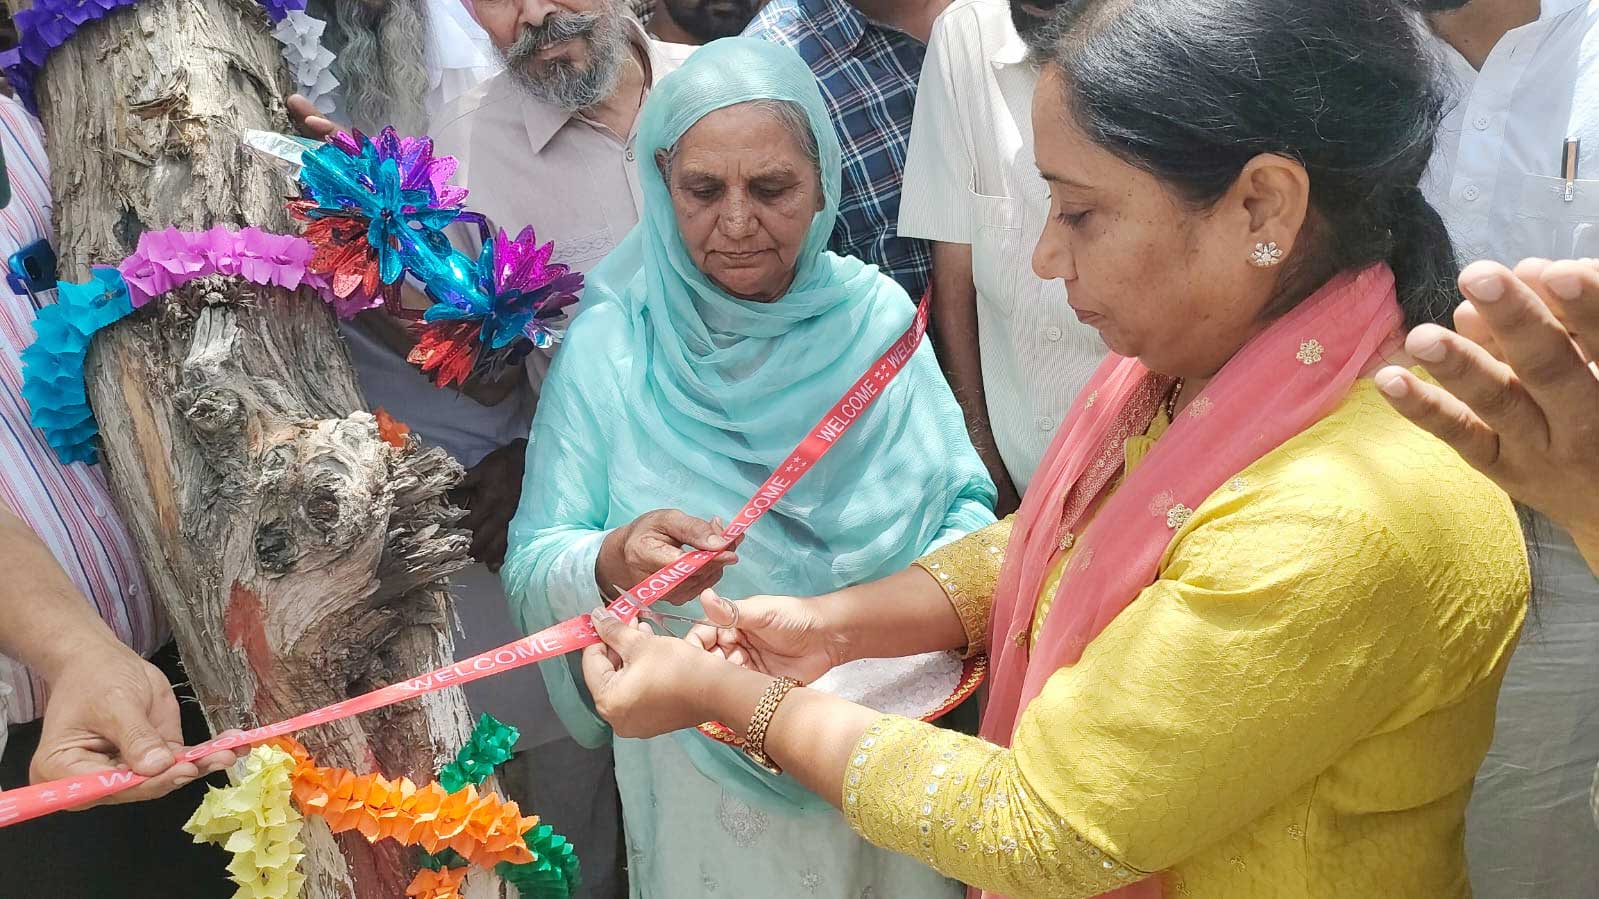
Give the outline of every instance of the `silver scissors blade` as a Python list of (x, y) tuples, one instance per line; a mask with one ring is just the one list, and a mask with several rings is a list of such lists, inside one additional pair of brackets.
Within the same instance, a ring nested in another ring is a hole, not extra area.
[[(660, 626), (676, 636), (682, 636), (666, 627), (665, 620), (678, 621), (693, 625), (702, 625), (719, 629), (730, 629), (736, 626), (737, 618), (731, 623), (727, 625), (721, 625), (704, 618), (696, 618), (658, 610), (653, 607), (645, 607), (640, 609), (640, 616), (649, 619), (657, 619)], [(613, 588), (619, 596), (627, 594), (627, 591), (613, 584)]]

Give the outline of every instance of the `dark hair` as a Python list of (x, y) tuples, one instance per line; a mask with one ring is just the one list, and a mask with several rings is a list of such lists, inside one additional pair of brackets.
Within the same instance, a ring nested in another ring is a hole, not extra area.
[(1310, 282), (1267, 308), (1268, 314), (1281, 315), (1331, 275), (1386, 260), (1394, 271), (1407, 327), (1424, 322), (1447, 323), (1459, 299), (1455, 283), (1459, 270), (1445, 225), (1417, 187), (1430, 158), (1445, 103), (1436, 61), (1423, 44), (1417, 23), (1398, 0), (1065, 0), (1054, 25), (1059, 32), (1042, 61), (1065, 77), (1072, 120), (1090, 139), (1171, 186), (1179, 195), (1202, 207), (1212, 205), (1230, 188), (1249, 159), (1271, 152), (1301, 162), (1310, 176), (1310, 214), (1305, 235), (1314, 250), (1297, 254), (1286, 280)]

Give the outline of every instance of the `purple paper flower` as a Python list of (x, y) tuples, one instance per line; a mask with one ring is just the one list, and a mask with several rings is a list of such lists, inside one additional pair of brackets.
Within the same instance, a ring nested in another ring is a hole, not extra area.
[(203, 257), (217, 274), (236, 276), (240, 273), (242, 248), (237, 233), (218, 225), (199, 235), (191, 243), (191, 247)]
[(315, 247), (299, 236), (271, 234), (252, 227), (236, 232), (222, 225), (203, 232), (182, 232), (175, 229), (142, 234), (137, 250), (118, 267), (127, 284), (133, 307), (142, 307), (153, 298), (195, 279), (212, 273), (243, 278), (253, 283), (294, 289), (307, 284), (326, 299), (331, 293), (325, 280), (306, 272)]
[(287, 289), (295, 289), (306, 282), (306, 267), (314, 253), (314, 248), (306, 240), (290, 235), (270, 234), (255, 228), (245, 228), (239, 235), (239, 241), (245, 252), (241, 252), (239, 275), (257, 284), (272, 284)]
[(554, 243), (538, 244), (534, 230), (527, 226), (513, 240), (502, 228), (493, 240), (486, 242), (477, 262), (478, 289), (447, 302), (436, 302), (425, 314), (425, 321), (481, 321), (481, 341), (486, 350), (498, 351), (525, 336), (539, 346), (548, 346), (557, 337), (546, 323), (578, 300), (584, 277), (562, 264), (552, 262)]
[[(73, 36), (77, 30), (87, 23), (104, 17), (113, 10), (132, 5), (136, 0), (41, 0), (29, 8), (18, 11), (12, 19), (18, 34), (18, 44), (15, 57), (0, 64), (6, 71), (8, 81), (26, 108), (33, 114), (38, 114), (35, 90), (38, 76), (50, 54)], [(306, 0), (259, 0), (273, 22), (281, 20), (289, 10), (304, 10)]]

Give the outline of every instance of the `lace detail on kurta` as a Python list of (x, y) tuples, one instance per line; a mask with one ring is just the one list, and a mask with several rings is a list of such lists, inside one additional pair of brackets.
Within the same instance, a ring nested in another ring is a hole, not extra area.
[(1014, 517), (1010, 516), (1004, 520), (977, 531), (928, 554), (912, 563), (935, 578), (953, 606), (962, 623), (967, 639), (966, 656), (983, 651), (988, 645), (993, 600)]
[[(846, 776), (843, 808), (850, 824), (868, 840), (918, 859), (963, 882), (1015, 897), (1048, 896), (1057, 899), (1094, 896), (1146, 877), (1086, 840), (1039, 800), (1022, 778), (1010, 753), (982, 740), (898, 716), (883, 716), (868, 729), (853, 753)], [(868, 781), (876, 787), (858, 791), (857, 787)]]

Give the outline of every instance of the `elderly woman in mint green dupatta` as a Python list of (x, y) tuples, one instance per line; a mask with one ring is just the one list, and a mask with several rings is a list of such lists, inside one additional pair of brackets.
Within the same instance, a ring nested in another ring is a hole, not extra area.
[[(684, 546), (721, 551), (705, 575), (666, 598), (702, 615), (695, 596), (712, 583), (733, 597), (773, 589), (811, 596), (896, 572), (929, 549), (990, 523), (995, 490), (966, 434), (962, 416), (926, 343), (832, 452), (733, 547), (720, 542), (718, 516), (731, 516), (911, 321), (915, 304), (875, 266), (825, 250), (836, 219), (841, 153), (814, 77), (793, 51), (753, 40), (728, 38), (701, 49), (648, 95), (637, 138), (645, 206), (640, 224), (589, 277), (583, 310), (571, 327), (543, 389), (532, 432), (521, 507), (513, 522), (503, 575), (515, 615), (527, 633), (587, 611), (681, 555)], [(959, 896), (959, 888), (913, 860), (877, 849), (856, 838), (835, 810), (790, 779), (767, 774), (738, 752), (692, 732), (649, 740), (615, 739), (617, 778), (624, 806), (633, 896), (753, 895), (885, 898)], [(569, 731), (588, 746), (612, 738), (573, 681), (573, 658), (546, 663), (546, 684)]]

